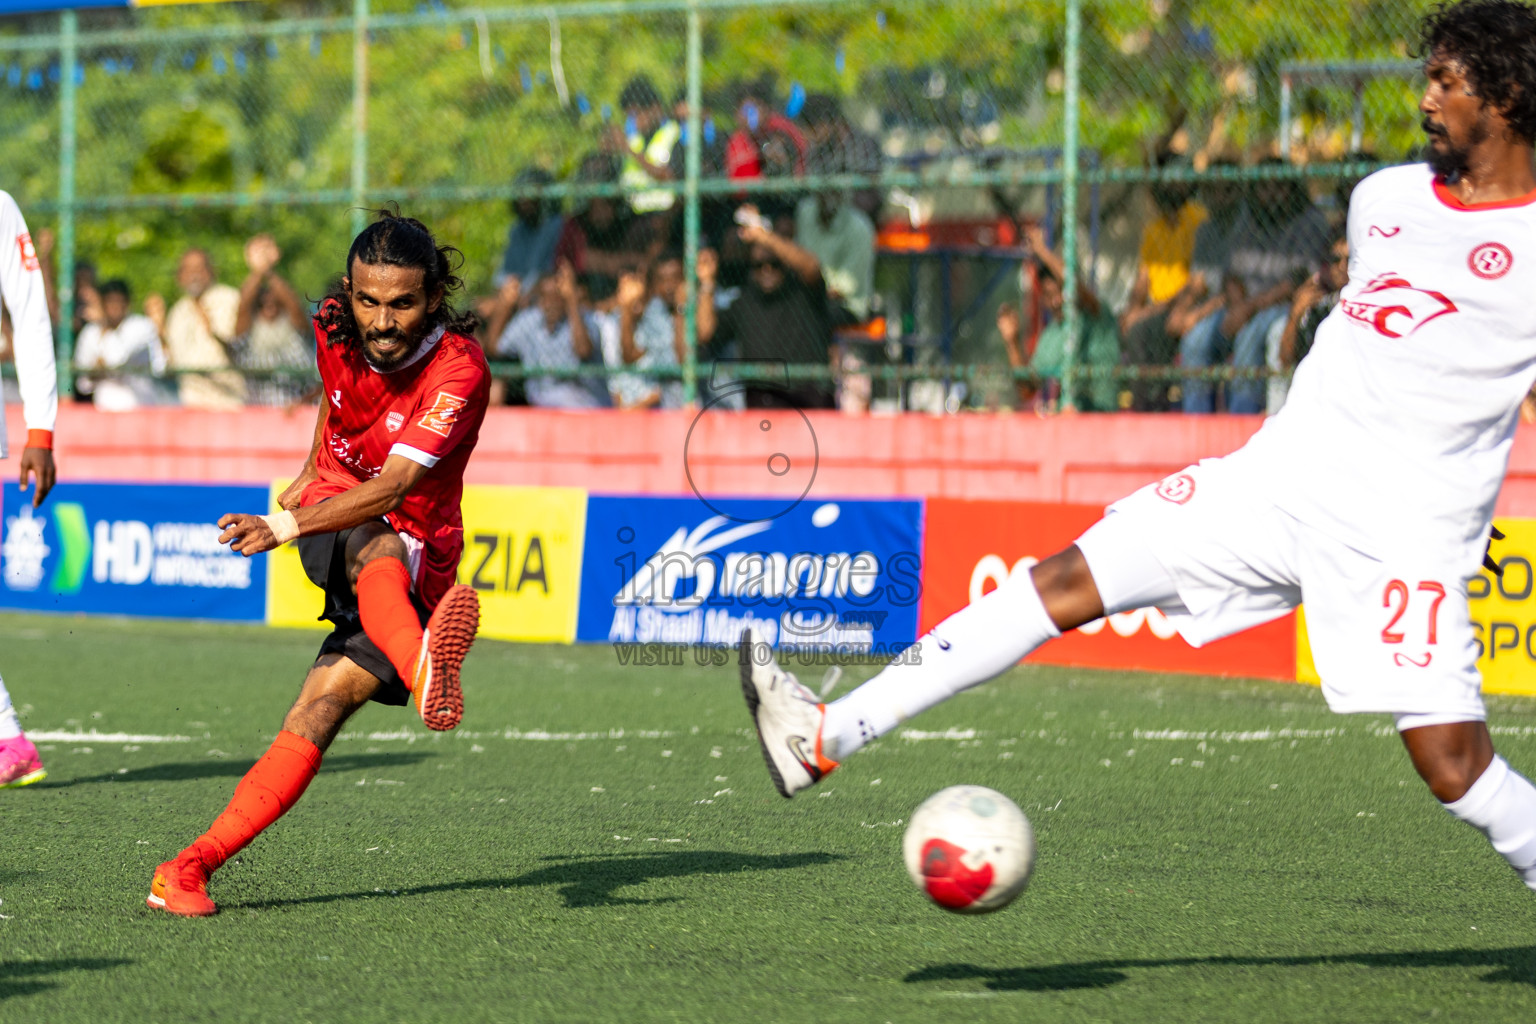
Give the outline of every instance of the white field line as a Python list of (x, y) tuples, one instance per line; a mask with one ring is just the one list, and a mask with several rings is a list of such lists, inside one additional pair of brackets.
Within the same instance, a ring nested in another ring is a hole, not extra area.
[(1223, 742), (1259, 742), (1289, 739), (1323, 739), (1346, 735), (1346, 730), (1338, 727), (1326, 729), (1299, 729), (1286, 727), (1278, 729), (1266, 729), (1246, 731), (1139, 730), (1133, 730), (1134, 739), (1142, 740), (1198, 741), (1211, 740)]
[(927, 731), (911, 729), (903, 729), (899, 735), (901, 739), (909, 741), (925, 741), (938, 740), (961, 741), (976, 739), (977, 732), (974, 728), (962, 729), (952, 727), (942, 731)]
[(26, 736), (35, 742), (67, 742), (130, 743), (144, 744), (192, 742), (192, 737), (175, 735), (138, 734), (120, 732), (104, 733), (93, 729), (89, 731), (37, 730), (28, 730)]
[[(458, 740), (473, 740), (500, 739), (509, 741), (552, 742), (604, 741), (631, 739), (661, 739), (673, 737), (675, 733), (671, 731), (614, 729), (573, 732), (552, 732), (544, 730), (522, 730), (511, 728), (498, 731), (475, 731), (457, 730), (447, 735)], [(419, 740), (433, 739), (446, 735), (422, 730), (398, 729), (365, 733), (353, 731), (340, 733), (337, 740), (398, 741), (413, 743)]]

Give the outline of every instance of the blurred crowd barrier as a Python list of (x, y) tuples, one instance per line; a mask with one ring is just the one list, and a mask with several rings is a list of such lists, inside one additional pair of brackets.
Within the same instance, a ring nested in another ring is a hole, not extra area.
[[(61, 378), (83, 394), (124, 368), (75, 360), (75, 340), (101, 314), (102, 283), (123, 282), (128, 310), (172, 307), (187, 290), (180, 269), (188, 249), (204, 249), (213, 277), (233, 289), (254, 273), (279, 273), (295, 295), (312, 302), (332, 285), (367, 210), (393, 201), (464, 251), (465, 302), (481, 310), (503, 400), (539, 404), (586, 386), (597, 405), (838, 405), (847, 410), (1273, 410), (1336, 286), (1337, 246), (1350, 187), (1374, 168), (1411, 159), (1419, 145), (1418, 0), (884, 0), (643, 0), (449, 7), (437, 0), (314, 0), (306, 2), (70, 11), (0, 19), (0, 184), (21, 202), (56, 279)], [(167, 350), (136, 365), (144, 404), (187, 400), (179, 376), (229, 367), (245, 372), (247, 401), (283, 404), (302, 399), (313, 369), (297, 356), (252, 356), (254, 341), (205, 366)], [(551, 357), (534, 313), (546, 299), (551, 319), (592, 316), (593, 335)], [(798, 274), (795, 256), (765, 233), (819, 257), (820, 285)], [(254, 237), (270, 236), (281, 264), (251, 259)], [(561, 264), (576, 270), (573, 287), (555, 288)]]

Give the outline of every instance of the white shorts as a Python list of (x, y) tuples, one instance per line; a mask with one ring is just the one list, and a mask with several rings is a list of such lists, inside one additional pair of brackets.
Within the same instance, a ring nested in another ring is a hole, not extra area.
[(1217, 459), (1191, 466), (1110, 506), (1105, 517), (1077, 540), (1109, 614), (1145, 607), (1159, 607), (1190, 645), (1198, 646), (1280, 617), (1305, 601), (1308, 636), (1329, 708), (1339, 713), (1389, 713), (1410, 716), (1399, 727), (1442, 721), (1475, 721), (1486, 719), (1477, 664), (1479, 646), (1471, 626), (1467, 594), (1468, 576), (1431, 551), (1382, 560), (1358, 551), (1292, 517), (1265, 499), (1244, 475)]

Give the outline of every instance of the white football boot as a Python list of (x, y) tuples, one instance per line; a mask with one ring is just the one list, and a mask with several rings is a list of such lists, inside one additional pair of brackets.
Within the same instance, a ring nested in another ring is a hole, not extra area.
[(749, 627), (743, 631), (739, 647), (741, 684), (748, 708), (754, 720), (763, 754), (771, 777), (780, 794), (787, 798), (817, 782), (838, 767), (838, 763), (824, 756), (822, 736), (825, 708), (815, 694), (778, 666), (769, 646)]

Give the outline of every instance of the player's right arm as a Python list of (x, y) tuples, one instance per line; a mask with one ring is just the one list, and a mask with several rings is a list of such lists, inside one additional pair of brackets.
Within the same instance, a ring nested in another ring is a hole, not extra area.
[(328, 415), (329, 405), (322, 394), (311, 449), (303, 468), (298, 476), (282, 493), (278, 499), (279, 508), (291, 511), (298, 509), (303, 492), (309, 484), (318, 479), (317, 460)]
[(41, 267), (22, 213), (12, 197), (0, 192), (0, 292), (10, 315), (14, 331), (13, 353), (29, 439), (20, 459), (20, 484), (24, 490), (30, 476), (36, 479), (32, 505), (38, 508), (55, 482), (56, 474), (52, 451), (52, 437), (57, 408), (57, 378), (53, 335)]

